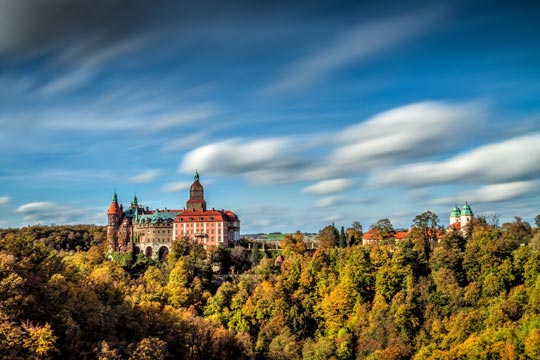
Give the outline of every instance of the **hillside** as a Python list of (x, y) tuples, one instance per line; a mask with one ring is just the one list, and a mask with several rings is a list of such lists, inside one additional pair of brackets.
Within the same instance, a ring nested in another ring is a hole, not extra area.
[(474, 221), (466, 238), (456, 232), (444, 234), (438, 242), (432, 242), (427, 231), (417, 228), (396, 245), (363, 246), (357, 245), (306, 252), (301, 235), (287, 235), (282, 241), (284, 260), (280, 266), (262, 252), (243, 249), (220, 249), (207, 253), (197, 244), (176, 243), (166, 262), (159, 263), (145, 258), (107, 260), (104, 253), (103, 228), (87, 226), (65, 227), (33, 227), (0, 231), (0, 358), (159, 359), (187, 358), (192, 359), (432, 359), (473, 358), (540, 359), (540, 231), (518, 218), (497, 228), (480, 219)]

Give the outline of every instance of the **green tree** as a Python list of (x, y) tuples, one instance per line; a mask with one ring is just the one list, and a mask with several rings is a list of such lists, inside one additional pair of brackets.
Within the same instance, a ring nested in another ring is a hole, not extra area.
[(379, 219), (379, 220), (370, 226), (370, 230), (375, 230), (379, 234), (381, 242), (384, 244), (394, 244), (394, 237), (396, 232), (391, 222), (388, 218)]
[(437, 241), (440, 233), (439, 228), (439, 220), (438, 216), (434, 213), (430, 211), (425, 212), (414, 217), (413, 226), (421, 231), (423, 235), (425, 244), (425, 251), (428, 256), (428, 258), (431, 251), (431, 245)]
[(344, 227), (342, 225), (339, 238), (339, 247), (343, 248), (347, 246), (347, 236), (346, 236)]

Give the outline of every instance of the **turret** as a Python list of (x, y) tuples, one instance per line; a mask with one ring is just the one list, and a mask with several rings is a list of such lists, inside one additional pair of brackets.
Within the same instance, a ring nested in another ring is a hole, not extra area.
[(457, 223), (461, 221), (461, 211), (457, 205), (456, 205), (451, 212), (450, 216), (450, 220), (449, 224), (451, 225)]
[(136, 195), (134, 193), (134, 196), (131, 204), (131, 208), (135, 208), (134, 209), (138, 207), (138, 200)]
[(473, 218), (474, 215), (468, 203), (466, 202), (462, 209), (461, 214), (461, 220), (460, 218), (462, 228), (466, 226)]
[(118, 229), (122, 219), (123, 212), (120, 206), (119, 207), (116, 191), (115, 191), (112, 198), (111, 204), (107, 212), (108, 219), (107, 234), (107, 239), (109, 248), (109, 252), (113, 252), (118, 250)]
[(193, 211), (206, 211), (206, 202), (204, 199), (204, 189), (202, 185), (199, 181), (199, 175), (196, 170), (194, 177), (194, 181), (190, 188), (190, 198), (186, 204), (186, 209)]

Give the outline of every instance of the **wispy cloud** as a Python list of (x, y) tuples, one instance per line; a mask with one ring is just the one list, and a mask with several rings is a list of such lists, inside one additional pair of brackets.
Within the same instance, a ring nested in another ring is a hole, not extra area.
[(143, 172), (137, 175), (133, 176), (129, 179), (129, 182), (137, 184), (142, 183), (148, 183), (156, 180), (160, 174), (160, 171), (156, 169), (152, 169)]
[(342, 192), (348, 188), (352, 185), (352, 181), (349, 179), (334, 179), (322, 181), (312, 185), (306, 187), (302, 189), (303, 192), (312, 193), (320, 195), (332, 194)]
[(162, 148), (164, 152), (173, 152), (187, 149), (195, 145), (202, 143), (204, 139), (209, 135), (204, 132), (198, 132), (200, 133), (189, 134), (170, 141), (164, 144)]
[(409, 41), (415, 37), (429, 30), (440, 22), (444, 15), (441, 8), (435, 8), (388, 18), (376, 20), (370, 23), (363, 23), (337, 36), (333, 43), (326, 46), (314, 53), (289, 65), (277, 81), (263, 89), (262, 93), (282, 93), (311, 85), (329, 73), (347, 65), (360, 63), (384, 52), (395, 48)]
[(171, 114), (166, 114), (157, 118), (150, 124), (149, 129), (156, 131), (163, 130), (205, 120), (210, 118), (218, 113), (214, 105), (208, 104), (203, 104), (197, 107), (181, 110)]
[(11, 201), (11, 197), (7, 196), (4, 196), (0, 197), (0, 208), (1, 206), (5, 206)]
[(519, 181), (516, 182), (497, 184), (482, 186), (477, 189), (457, 194), (452, 196), (435, 199), (431, 203), (438, 205), (449, 205), (457, 203), (462, 203), (466, 201), (473, 203), (488, 203), (512, 200), (523, 196), (534, 191), (540, 187), (540, 183), (537, 181)]
[[(310, 185), (304, 191), (322, 194), (329, 193), (350, 186), (349, 177), (375, 170), (385, 166), (429, 158), (460, 145), (467, 138), (451, 136), (457, 128), (466, 133), (482, 126), (485, 113), (483, 106), (476, 104), (457, 104), (441, 102), (420, 102), (379, 113), (364, 121), (331, 134), (312, 134), (309, 139), (324, 139), (304, 145), (301, 137), (266, 138), (254, 140), (232, 139), (201, 146), (189, 152), (183, 158), (178, 170), (189, 173), (196, 168), (215, 175), (241, 175), (260, 183), (278, 182), (292, 183), (302, 181), (325, 181), (320, 184)], [(328, 156), (313, 156), (316, 152), (328, 153)], [(332, 181), (336, 176), (341, 176), (342, 180)]]
[(381, 186), (394, 185), (417, 186), (432, 184), (470, 183), (485, 183), (490, 184), (526, 180), (540, 176), (540, 133), (536, 133), (482, 146), (440, 162), (425, 162), (401, 166), (397, 168), (379, 172), (371, 177), (370, 182)]
[(334, 206), (338, 205), (340, 202), (340, 198), (337, 196), (328, 196), (330, 197), (325, 197), (316, 201), (316, 206), (322, 208)]
[(382, 112), (361, 123), (349, 127), (338, 133), (336, 139), (340, 146), (332, 153), (330, 162), (340, 168), (352, 167), (357, 170), (422, 158), (432, 156), (446, 150), (454, 148), (466, 139), (467, 135), (457, 137), (452, 135), (457, 129), (464, 134), (482, 127), (486, 114), (484, 107), (479, 104), (458, 104), (443, 102), (419, 102)]
[(253, 180), (260, 183), (283, 182), (289, 182), (287, 171), (295, 172), (303, 166), (303, 162), (291, 151), (295, 146), (289, 138), (271, 138), (266, 139), (247, 141), (240, 139), (233, 139), (202, 146), (187, 153), (183, 158), (178, 171), (190, 173), (195, 169), (217, 175), (244, 175)]
[(172, 182), (174, 183), (169, 183), (165, 184), (162, 186), (162, 190), (166, 192), (178, 192), (183, 191), (189, 188), (191, 184), (190, 182)]
[(72, 71), (62, 74), (51, 80), (42, 86), (36, 93), (41, 96), (48, 96), (53, 95), (78, 88), (89, 81), (93, 77), (95, 73), (95, 69), (83, 68), (78, 68)]
[(83, 222), (88, 223), (90, 218), (94, 218), (95, 210), (91, 209), (85, 209), (77, 207), (72, 207), (51, 202), (32, 202), (20, 206), (14, 211), (23, 216), (23, 223), (28, 223), (32, 224), (39, 223), (48, 224), (52, 223), (65, 224)]

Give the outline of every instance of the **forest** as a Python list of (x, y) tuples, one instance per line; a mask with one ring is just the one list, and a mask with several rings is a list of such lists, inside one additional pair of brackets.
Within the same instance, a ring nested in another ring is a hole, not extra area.
[(390, 238), (369, 246), (360, 245), (361, 228), (357, 226), (342, 232), (327, 227), (320, 232), (320, 247), (315, 251), (307, 249), (300, 233), (286, 235), (281, 244), (280, 261), (276, 261), (278, 253), (240, 247), (207, 251), (186, 239), (175, 242), (166, 261), (158, 262), (139, 255), (133, 258), (131, 253), (106, 255), (105, 227), (88, 225), (64, 226), (38, 226), (0, 230), (0, 358), (9, 359), (380, 359), (540, 359), (540, 230), (519, 218), (501, 225), (484, 217), (476, 217), (463, 233), (446, 231), (436, 223), (436, 215), (416, 217), (409, 235), (396, 243)]

